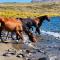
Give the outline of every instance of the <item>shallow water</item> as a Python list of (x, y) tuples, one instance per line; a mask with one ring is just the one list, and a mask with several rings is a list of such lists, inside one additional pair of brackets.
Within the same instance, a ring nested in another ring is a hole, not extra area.
[(52, 17), (50, 18), (50, 22), (44, 21), (44, 22), (41, 27), (42, 30), (54, 32), (60, 32), (60, 17), (58, 16), (56, 17)]
[[(50, 22), (44, 21), (40, 29), (41, 31), (41, 37), (44, 39), (42, 40), (41, 41), (36, 43), (37, 47), (39, 48), (47, 54), (44, 55), (49, 57), (48, 58), (47, 60), (60, 60), (59, 58), (60, 56), (60, 17), (58, 16), (56, 17), (52, 17), (50, 18)], [(39, 56), (38, 52), (37, 55)]]

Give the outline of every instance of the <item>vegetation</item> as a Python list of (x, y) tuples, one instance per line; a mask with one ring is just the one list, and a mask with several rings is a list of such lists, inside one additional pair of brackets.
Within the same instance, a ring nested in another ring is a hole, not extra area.
[(37, 3), (19, 3), (13, 2), (15, 3), (0, 3), (0, 16), (11, 17), (32, 17), (44, 15), (55, 16), (60, 16), (60, 3), (58, 2), (54, 3), (56, 2), (52, 3), (39, 3), (41, 2)]

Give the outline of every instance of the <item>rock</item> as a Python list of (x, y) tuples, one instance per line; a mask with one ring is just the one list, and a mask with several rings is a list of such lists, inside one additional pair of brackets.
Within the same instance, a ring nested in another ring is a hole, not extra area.
[(2, 56), (8, 56), (5, 52)]
[(20, 57), (25, 57), (24, 54), (20, 54), (22, 53), (18, 54), (17, 55), (16, 57), (22, 58)]
[(32, 59), (26, 58), (26, 60), (30, 60)]
[(10, 57), (11, 55), (12, 54), (4, 53), (2, 56)]
[(47, 60), (46, 57), (42, 57), (44, 58), (40, 58), (37, 60)]
[(3, 53), (3, 56), (9, 56), (17, 54), (16, 53), (16, 51), (12, 49), (13, 50), (9, 49), (4, 52), (6, 53)]
[(8, 54), (15, 55), (16, 54), (16, 50), (12, 49), (9, 49), (7, 50)]
[(28, 53), (30, 53), (30, 51), (28, 50), (25, 51)]

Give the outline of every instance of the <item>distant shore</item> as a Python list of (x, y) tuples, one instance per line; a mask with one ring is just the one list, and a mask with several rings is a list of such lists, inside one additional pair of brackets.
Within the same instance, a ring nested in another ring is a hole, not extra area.
[(52, 2), (48, 3), (50, 2), (40, 3), (41, 2), (37, 3), (0, 3), (0, 16), (13, 17), (32, 17), (45, 15), (52, 16), (60, 16), (60, 2)]

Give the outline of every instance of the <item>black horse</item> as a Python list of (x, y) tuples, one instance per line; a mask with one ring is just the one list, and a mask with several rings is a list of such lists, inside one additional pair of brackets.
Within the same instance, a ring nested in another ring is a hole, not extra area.
[(34, 26), (36, 28), (35, 33), (36, 33), (40, 34), (40, 30), (39, 29), (41, 26), (44, 20), (47, 20), (49, 23), (50, 20), (48, 16), (46, 15), (38, 17), (37, 17), (33, 19), (29, 18), (16, 18), (20, 20), (25, 24), (23, 25), (27, 28), (28, 32), (31, 28), (33, 30), (32, 26)]
[(33, 21), (33, 26), (37, 28), (36, 29), (35, 32), (39, 34), (40, 34), (40, 30), (39, 29), (42, 25), (43, 21), (46, 20), (49, 22), (50, 20), (50, 18), (46, 15), (38, 17), (37, 17), (33, 20), (34, 22)]

